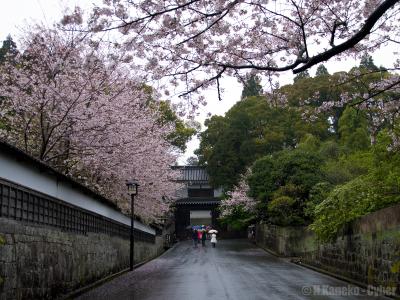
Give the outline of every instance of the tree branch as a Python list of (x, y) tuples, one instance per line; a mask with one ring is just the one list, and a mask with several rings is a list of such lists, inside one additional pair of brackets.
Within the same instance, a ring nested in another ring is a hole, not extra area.
[(368, 17), (365, 23), (357, 33), (352, 37), (346, 41), (322, 53), (311, 58), (303, 65), (297, 69), (293, 69), (293, 73), (296, 74), (301, 72), (315, 65), (324, 61), (328, 60), (334, 56), (339, 54), (353, 47), (371, 33), (370, 32), (373, 27), (386, 11), (387, 11), (399, 2), (399, 0), (386, 0)]

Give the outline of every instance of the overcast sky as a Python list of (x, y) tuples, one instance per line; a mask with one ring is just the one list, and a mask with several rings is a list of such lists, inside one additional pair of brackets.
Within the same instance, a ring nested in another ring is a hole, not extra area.
[[(93, 3), (99, 3), (99, 0), (7, 0), (2, 2), (2, 7), (0, 11), (0, 39), (4, 40), (8, 34), (12, 35), (18, 45), (18, 37), (25, 26), (30, 23), (35, 22), (41, 22), (49, 26), (53, 23), (61, 18), (63, 10), (67, 7), (73, 7), (78, 4), (84, 8), (91, 7)], [(199, 109), (199, 116), (195, 119), (203, 125), (208, 113), (222, 115), (240, 99), (242, 87), (235, 79), (225, 78), (220, 84), (225, 90), (223, 101), (218, 101), (217, 93), (215, 89), (211, 89), (205, 92), (208, 105)], [(393, 62), (393, 52), (400, 49), (390, 49), (386, 48), (381, 50), (373, 55), (374, 59), (376, 65), (388, 67), (392, 66)], [(352, 67), (359, 64), (359, 61), (353, 58), (349, 58), (345, 61), (338, 62), (334, 61), (324, 63), (330, 73), (341, 71), (347, 71)], [(198, 139), (193, 139), (188, 145), (188, 150), (179, 162), (184, 163), (187, 157), (193, 155), (193, 151), (198, 147)], [(285, 73), (280, 75), (280, 85), (291, 83), (293, 76), (289, 73)], [(311, 75), (315, 73), (315, 68), (310, 70)]]

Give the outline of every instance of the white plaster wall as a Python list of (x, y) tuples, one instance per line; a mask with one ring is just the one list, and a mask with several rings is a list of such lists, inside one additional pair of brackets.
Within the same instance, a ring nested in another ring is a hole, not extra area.
[[(130, 226), (130, 218), (118, 211), (100, 202), (93, 197), (86, 195), (82, 192), (74, 188), (68, 182), (58, 182), (55, 176), (42, 172), (31, 165), (31, 164), (24, 161), (18, 161), (13, 157), (8, 154), (2, 153), (0, 151), (0, 177), (31, 189), (56, 198), (77, 206), (99, 214), (119, 222)], [(155, 230), (148, 226), (137, 221), (134, 221), (134, 228), (150, 233), (155, 235)]]
[(214, 189), (214, 197), (218, 197), (222, 196), (223, 192), (223, 189), (221, 188), (218, 188)]
[(190, 213), (190, 217), (191, 219), (200, 218), (211, 218), (211, 210), (191, 210)]
[(189, 188), (196, 189), (208, 189), (212, 188), (211, 185), (207, 184), (192, 184), (188, 185)]

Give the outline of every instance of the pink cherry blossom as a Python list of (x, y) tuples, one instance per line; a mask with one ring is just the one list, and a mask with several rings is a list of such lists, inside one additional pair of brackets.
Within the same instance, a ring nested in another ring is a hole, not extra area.
[[(256, 201), (252, 198), (248, 196), (249, 191), (249, 187), (246, 182), (245, 176), (242, 176), (237, 186), (234, 187), (232, 191), (227, 192), (228, 198), (221, 201), (220, 209), (221, 213), (221, 217), (225, 217), (233, 214), (236, 208), (241, 208), (243, 211), (251, 213), (255, 211)], [(248, 172), (247, 175), (251, 173)]]
[(130, 208), (130, 199), (126, 192), (125, 180), (135, 178), (140, 182), (139, 192), (135, 202), (135, 212), (145, 220), (153, 221), (168, 211), (178, 186), (175, 180), (179, 175), (169, 167), (175, 163), (178, 153), (166, 140), (166, 136), (174, 130), (173, 124), (159, 124), (159, 112), (148, 104), (150, 95), (143, 89), (142, 79), (136, 76), (122, 62), (112, 57), (121, 54), (111, 52), (103, 48), (93, 48), (88, 34), (71, 31), (67, 32), (38, 26), (27, 32), (20, 46), (21, 52), (13, 61), (4, 65), (0, 73), (1, 78), (0, 93), (6, 99), (0, 103), (3, 119), (10, 127), (0, 131), (1, 137), (21, 148), (114, 201), (127, 213)]
[[(399, 43), (399, 29), (398, 16), (400, 5), (397, 0), (334, 0), (330, 1), (318, 0), (271, 1), (259, 0), (248, 1), (238, 0), (227, 1), (219, 0), (164, 0), (148, 1), (114, 0), (105, 2), (94, 9), (87, 23), (90, 30), (120, 32), (118, 39), (134, 56), (143, 60), (142, 66), (155, 80), (165, 76), (180, 81), (185, 88), (181, 93), (182, 97), (198, 89), (209, 88), (210, 82), (218, 86), (219, 80), (223, 75), (242, 77), (247, 71), (254, 70), (268, 78), (273, 73), (291, 70), (296, 74), (329, 59), (341, 59), (348, 55), (359, 55), (365, 50), (371, 51), (389, 43)], [(78, 9), (66, 15), (63, 21), (65, 25), (70, 24), (80, 25), (82, 14)]]

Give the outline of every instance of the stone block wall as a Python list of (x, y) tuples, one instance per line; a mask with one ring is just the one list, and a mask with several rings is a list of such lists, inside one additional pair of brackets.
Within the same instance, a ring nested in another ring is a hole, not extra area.
[(345, 227), (333, 243), (321, 243), (313, 232), (304, 227), (281, 227), (259, 223), (256, 228), (256, 238), (257, 244), (281, 256), (289, 257), (294, 256), (299, 257), (302, 262), (307, 264), (356, 281), (366, 285), (377, 287), (389, 287), (391, 291), (395, 290), (400, 296), (400, 204), (366, 215)]
[(302, 253), (316, 250), (317, 242), (315, 235), (305, 227), (281, 227), (274, 225), (258, 224), (256, 228), (256, 238), (257, 244), (280, 256), (290, 257), (297, 256)]
[[(100, 279), (129, 267), (129, 240), (104, 234), (92, 233), (85, 235), (62, 231), (54, 228), (28, 224), (0, 217), (0, 299), (52, 299), (94, 282)], [(156, 243), (140, 242), (135, 242), (135, 264), (149, 259), (163, 252), (162, 241), (162, 236), (156, 237)]]
[(139, 241), (135, 241), (134, 250), (134, 260), (135, 264), (137, 264), (148, 260), (158, 256), (164, 252), (163, 241), (164, 236), (162, 235), (160, 236), (156, 236), (156, 239), (155, 244), (150, 244), (146, 242)]

